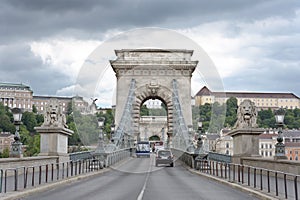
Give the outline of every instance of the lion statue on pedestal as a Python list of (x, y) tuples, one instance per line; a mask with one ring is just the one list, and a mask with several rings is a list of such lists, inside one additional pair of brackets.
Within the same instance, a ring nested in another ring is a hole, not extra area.
[(53, 98), (54, 99), (50, 99), (50, 101), (46, 108), (44, 116), (44, 122), (42, 126), (51, 127), (57, 127), (68, 128), (68, 126), (66, 124), (66, 118), (62, 111), (62, 106), (57, 99)]
[(239, 105), (237, 113), (237, 120), (235, 124), (234, 128), (256, 128), (258, 127), (257, 123), (257, 119), (258, 113), (257, 109), (254, 103), (255, 102), (252, 102), (248, 99), (246, 99)]

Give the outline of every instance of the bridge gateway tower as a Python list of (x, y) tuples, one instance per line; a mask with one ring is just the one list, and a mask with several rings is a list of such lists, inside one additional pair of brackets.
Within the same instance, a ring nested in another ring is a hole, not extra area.
[[(132, 90), (133, 98), (131, 107), (132, 125), (134, 135), (139, 139), (139, 131), (140, 109), (144, 102), (149, 99), (159, 99), (167, 106), (167, 130), (168, 139), (171, 139), (173, 133), (174, 113), (176, 109), (173, 100), (176, 94), (180, 104), (182, 115), (186, 125), (192, 124), (191, 97), (191, 77), (197, 65), (198, 61), (192, 61), (191, 59), (193, 52), (192, 50), (175, 49), (123, 49), (114, 51), (118, 59), (109, 61), (110, 62), (117, 78), (115, 121), (118, 127), (126, 109), (126, 105), (129, 93), (128, 91)], [(177, 92), (174, 91), (174, 80), (176, 80), (177, 86)], [(134, 86), (131, 84), (134, 79)]]

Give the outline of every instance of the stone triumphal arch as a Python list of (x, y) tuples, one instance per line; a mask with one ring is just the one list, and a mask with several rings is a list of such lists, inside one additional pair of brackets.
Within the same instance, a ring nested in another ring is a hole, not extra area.
[[(175, 49), (123, 49), (121, 50), (114, 50), (117, 58), (111, 61), (110, 62), (117, 78), (116, 100), (115, 117), (116, 126), (118, 126), (126, 109), (130, 106), (132, 120), (130, 126), (132, 126), (134, 134), (138, 139), (139, 133), (140, 108), (145, 101), (149, 99), (159, 99), (167, 106), (167, 133), (169, 140), (173, 133), (174, 121), (174, 114), (178, 108), (174, 104), (174, 94), (180, 102), (180, 111), (186, 125), (192, 125), (191, 98), (191, 77), (197, 65), (198, 61), (192, 61), (191, 59), (193, 52), (192, 50)], [(133, 100), (129, 102), (132, 105), (126, 105), (128, 102), (129, 94)], [(175, 93), (174, 89), (174, 80), (176, 80), (177, 90)]]

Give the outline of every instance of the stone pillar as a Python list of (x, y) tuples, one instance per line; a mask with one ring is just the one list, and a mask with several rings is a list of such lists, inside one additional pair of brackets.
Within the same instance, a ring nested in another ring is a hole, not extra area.
[(241, 164), (241, 157), (261, 157), (259, 153), (259, 138), (258, 136), (264, 132), (264, 129), (256, 128), (242, 128), (238, 129), (235, 129), (228, 133), (233, 139), (233, 151), (232, 162), (237, 164)]
[(72, 135), (73, 133), (74, 132), (66, 128), (58, 127), (36, 127), (35, 130), (40, 133), (40, 152), (39, 156), (59, 156), (59, 162), (65, 161), (69, 160), (68, 149), (68, 137)]
[(49, 103), (46, 108), (44, 118), (44, 123), (39, 127), (35, 127), (35, 130), (40, 133), (41, 137), (40, 142), (40, 156), (59, 156), (59, 162), (69, 161), (68, 148), (68, 136), (71, 136), (73, 133), (73, 131), (68, 129), (66, 124), (66, 120), (62, 110), (62, 106), (57, 99), (51, 99)]

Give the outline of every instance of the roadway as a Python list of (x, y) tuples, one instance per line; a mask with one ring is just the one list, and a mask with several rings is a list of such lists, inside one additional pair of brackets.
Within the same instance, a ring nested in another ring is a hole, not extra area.
[(96, 175), (91, 178), (82, 179), (79, 181), (60, 186), (46, 191), (22, 198), (22, 199), (39, 200), (51, 200), (62, 199), (66, 200), (97, 199), (114, 200), (118, 199), (127, 200), (136, 200), (170, 199), (174, 200), (203, 199), (207, 200), (224, 199), (258, 199), (250, 194), (242, 192), (227, 185), (222, 184), (198, 175), (192, 173), (182, 166), (181, 162), (176, 162), (175, 167), (171, 167), (161, 166), (155, 167), (154, 159), (154, 155), (151, 155), (151, 158), (131, 158), (117, 167), (102, 174)]

